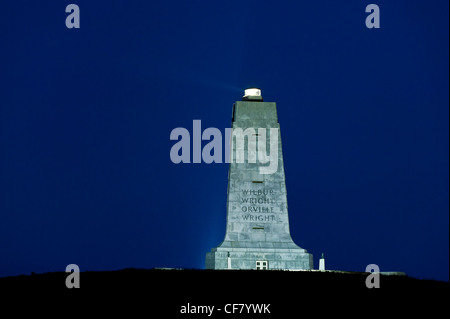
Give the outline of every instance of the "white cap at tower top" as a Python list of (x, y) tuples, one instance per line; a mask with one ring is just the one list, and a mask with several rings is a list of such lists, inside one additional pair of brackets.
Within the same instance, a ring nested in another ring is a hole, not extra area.
[(244, 97), (259, 96), (261, 96), (261, 90), (258, 88), (249, 88), (245, 90), (245, 92)]

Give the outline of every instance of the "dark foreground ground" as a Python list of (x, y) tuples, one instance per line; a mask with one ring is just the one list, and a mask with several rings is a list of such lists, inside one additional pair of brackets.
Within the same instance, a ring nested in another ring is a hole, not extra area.
[[(313, 317), (322, 318), (340, 316), (346, 316), (362, 318), (374, 315), (385, 317), (419, 315), (424, 315), (428, 318), (445, 317), (448, 312), (449, 283), (426, 280), (420, 280), (403, 276), (380, 276), (380, 288), (368, 289), (365, 284), (368, 273), (353, 273), (349, 274), (335, 273), (267, 271), (232, 271), (133, 269), (126, 269), (118, 271), (98, 272), (80, 272), (80, 289), (68, 289), (65, 284), (68, 273), (62, 272), (0, 278), (0, 288), (1, 292), (0, 309), (5, 312), (8, 308), (14, 310), (14, 317), (42, 314), (52, 316), (80, 315), (89, 316), (139, 318), (224, 318), (237, 319), (292, 318)], [(183, 307), (189, 305), (191, 311), (193, 305), (197, 313), (182, 313)], [(205, 313), (206, 307), (197, 306), (214, 306), (213, 312)], [(253, 305), (265, 305), (255, 309)]]

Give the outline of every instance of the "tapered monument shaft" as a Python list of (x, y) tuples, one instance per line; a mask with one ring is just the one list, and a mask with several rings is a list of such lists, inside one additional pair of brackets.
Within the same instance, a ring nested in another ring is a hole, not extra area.
[(290, 234), (285, 178), (280, 134), (277, 114), (276, 103), (263, 101), (259, 89), (248, 89), (242, 101), (238, 101), (233, 105), (231, 159), (229, 168), (228, 187), (226, 236), (222, 243), (206, 254), (206, 269), (243, 269), (283, 269), (296, 270), (313, 268), (313, 260), (312, 255), (294, 243)]

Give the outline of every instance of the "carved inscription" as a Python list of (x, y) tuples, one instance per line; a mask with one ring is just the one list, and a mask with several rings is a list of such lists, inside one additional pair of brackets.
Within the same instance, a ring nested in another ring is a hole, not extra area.
[(274, 190), (269, 190), (261, 189), (257, 190), (253, 189), (241, 189), (241, 202), (242, 220), (246, 221), (263, 222), (270, 222), (275, 221), (275, 215), (269, 215), (274, 213), (274, 205), (276, 204), (276, 200), (273, 198), (276, 194)]

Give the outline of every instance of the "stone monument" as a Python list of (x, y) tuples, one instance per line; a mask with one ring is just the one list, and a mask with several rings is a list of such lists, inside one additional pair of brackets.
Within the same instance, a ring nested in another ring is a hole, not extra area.
[(324, 253), (322, 253), (321, 259), (319, 261), (319, 269), (320, 271), (324, 271), (326, 270), (325, 267), (325, 260)]
[[(226, 235), (222, 243), (206, 254), (206, 269), (239, 269), (302, 270), (313, 269), (313, 256), (295, 244), (291, 238), (289, 225), (287, 199), (281, 142), (276, 105), (274, 102), (264, 102), (259, 89), (246, 89), (242, 101), (237, 101), (233, 106), (231, 146), (230, 151), (231, 159), (229, 169), (228, 186)], [(237, 132), (243, 133), (246, 142), (239, 143)], [(270, 154), (274, 164), (268, 161), (263, 155)], [(243, 150), (244, 158), (240, 157), (238, 152)], [(272, 157), (276, 152), (277, 157)]]

